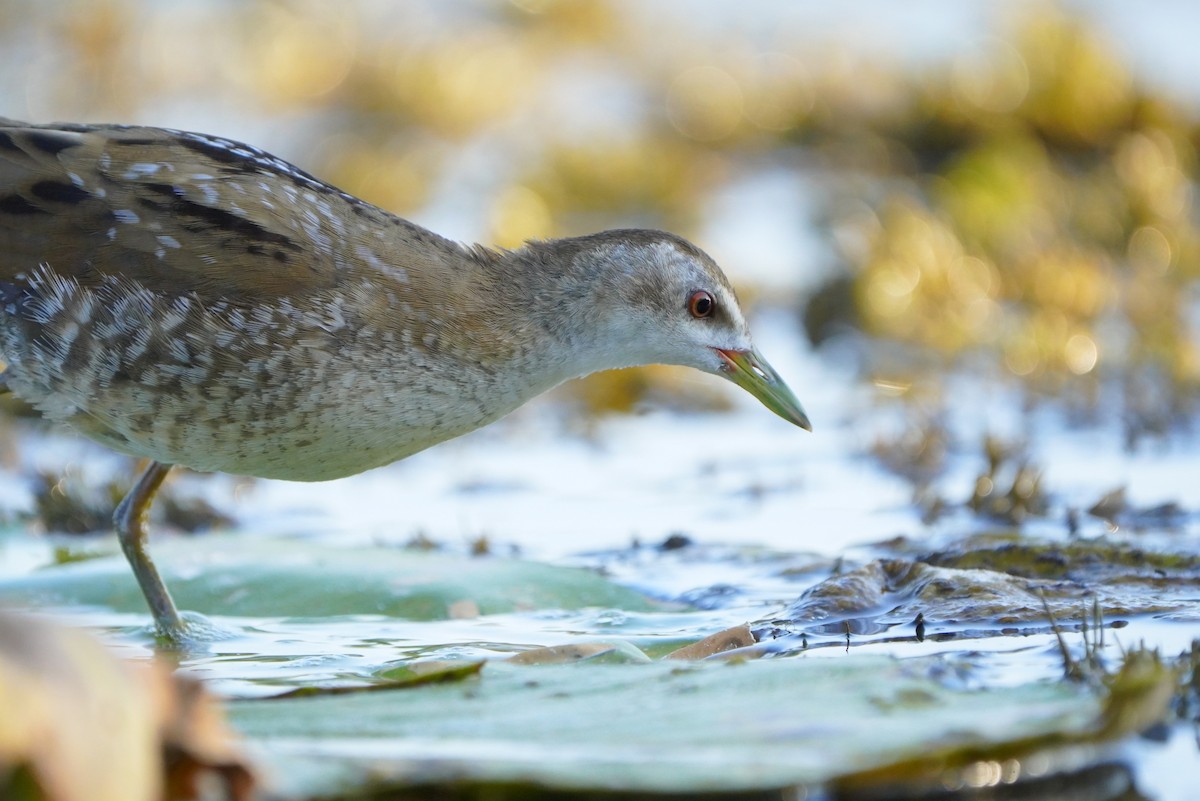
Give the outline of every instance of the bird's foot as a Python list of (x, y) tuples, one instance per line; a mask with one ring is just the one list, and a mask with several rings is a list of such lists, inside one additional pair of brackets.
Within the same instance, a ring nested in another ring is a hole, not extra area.
[(168, 628), (160, 621), (153, 621), (143, 629), (153, 636), (158, 649), (168, 651), (192, 652), (205, 650), (208, 644), (231, 639), (241, 636), (242, 632), (219, 624), (203, 614), (184, 610), (176, 615), (177, 625)]

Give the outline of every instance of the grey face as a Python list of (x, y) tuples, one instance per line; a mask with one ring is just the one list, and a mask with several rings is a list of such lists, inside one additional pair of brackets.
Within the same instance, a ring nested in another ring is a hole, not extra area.
[(810, 422), (796, 398), (762, 356), (754, 348), (742, 310), (725, 275), (710, 257), (681, 238), (660, 232), (624, 231), (598, 235), (595, 246), (581, 251), (580, 260), (586, 260), (596, 280), (588, 308), (597, 310), (599, 336), (593, 341), (595, 362), (615, 367), (660, 363), (688, 366), (725, 377), (751, 393), (777, 414), (806, 429)]

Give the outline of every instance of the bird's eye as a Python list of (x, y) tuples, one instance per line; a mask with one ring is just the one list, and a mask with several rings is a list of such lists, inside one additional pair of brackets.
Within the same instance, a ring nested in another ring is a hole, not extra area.
[(688, 307), (689, 311), (693, 317), (699, 319), (707, 317), (711, 315), (715, 308), (715, 302), (711, 294), (706, 291), (700, 290), (693, 293), (690, 297), (688, 303)]

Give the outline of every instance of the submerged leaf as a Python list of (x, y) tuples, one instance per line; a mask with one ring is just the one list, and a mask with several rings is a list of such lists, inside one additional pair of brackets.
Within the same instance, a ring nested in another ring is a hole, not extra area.
[[(478, 558), (382, 547), (339, 547), (298, 540), (269, 540), (245, 536), (219, 536), (157, 543), (153, 553), (179, 607), (214, 615), (315, 617), (350, 614), (382, 614), (414, 620), (434, 620), (526, 610), (597, 607), (641, 611), (656, 608), (645, 596), (615, 584), (589, 571), (500, 558)], [(114, 557), (48, 568), (34, 574), (0, 580), (0, 600), (42, 606), (95, 605), (128, 612), (144, 612), (145, 603), (124, 558)]]
[(308, 686), (298, 688), (268, 697), (272, 700), (373, 692), (406, 689), (425, 685), (458, 682), (479, 675), (484, 665), (485, 661), (463, 662), (452, 662), (445, 661), (436, 663), (422, 663), (386, 671), (380, 674), (382, 681), (370, 684), (346, 686)]
[(1128, 655), (1122, 668), (1112, 680), (1099, 712), (1087, 726), (1068, 727), (985, 743), (955, 739), (952, 745), (942, 745), (881, 767), (839, 777), (833, 784), (838, 797), (864, 794), (870, 797), (915, 797), (948, 787), (979, 786), (977, 778), (1005, 773), (1005, 784), (1045, 774), (1049, 765), (1078, 763), (1078, 756), (1069, 754), (1072, 749), (1109, 743), (1137, 733), (1165, 719), (1176, 684), (1176, 674), (1149, 651), (1135, 651)]
[(641, 650), (631, 643), (620, 640), (574, 643), (536, 648), (521, 652), (513, 656), (507, 661), (512, 664), (523, 665), (552, 665), (586, 661), (593, 664), (620, 664), (649, 662), (650, 658)]
[(430, 784), (460, 788), (512, 783), (543, 788), (685, 793), (765, 789), (826, 782), (849, 771), (868, 770), (920, 755), (951, 740), (983, 750), (1026, 738), (1092, 736), (1101, 706), (1081, 687), (1051, 682), (970, 692), (942, 684), (944, 662), (938, 659), (904, 660), (855, 656), (836, 659), (784, 658), (730, 663), (517, 666), (509, 662), (489, 664), (480, 683), (427, 686), (411, 693), (356, 695), (236, 703), (233, 710), (235, 721), (280, 779), (283, 795), (351, 793), (368, 781), (375, 791)]

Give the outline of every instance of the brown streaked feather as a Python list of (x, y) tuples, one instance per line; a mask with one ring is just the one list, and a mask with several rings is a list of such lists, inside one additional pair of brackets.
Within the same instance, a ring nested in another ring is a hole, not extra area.
[(354, 251), (363, 244), (383, 258), (392, 245), (369, 233), (386, 229), (393, 238), (418, 240), (436, 254), (456, 247), (443, 239), (331, 187), (283, 161), (251, 147), (220, 138), (154, 128), (117, 126), (31, 125), (0, 119), (0, 280), (11, 280), (43, 264), (88, 286), (99, 284), (103, 276), (121, 276), (154, 291), (174, 293), (195, 292), (203, 299), (236, 298), (247, 303), (284, 296), (299, 296), (338, 285), (364, 259)]
[(406, 331), (417, 342), (434, 342), (447, 353), (475, 359), (504, 359), (522, 347), (522, 310), (491, 301), (499, 287), (519, 277), (513, 254), (463, 246), (336, 189), (287, 162), (251, 146), (209, 135), (149, 127), (63, 123), (35, 125), (0, 118), (0, 281), (24, 285), (41, 268), (74, 281), (85, 289), (97, 289), (113, 278), (168, 300), (192, 294), (205, 306), (222, 303), (248, 308), (288, 298), (302, 307), (321, 306), (351, 294), (357, 296), (351, 329), (367, 321), (377, 328)]

